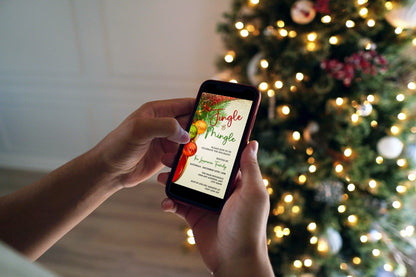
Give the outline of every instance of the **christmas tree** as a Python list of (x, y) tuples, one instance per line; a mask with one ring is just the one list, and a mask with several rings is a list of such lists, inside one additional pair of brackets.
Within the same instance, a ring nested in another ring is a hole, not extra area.
[(231, 8), (218, 27), (227, 50), (219, 63), (222, 79), (257, 86), (264, 94), (252, 137), (260, 142), (259, 160), (271, 200), (271, 209), (268, 226), (269, 254), (277, 276), (377, 276), (378, 272), (390, 272), (398, 276), (406, 276), (410, 271), (405, 265), (411, 263), (411, 257), (416, 245), (414, 238), (415, 211), (411, 199), (415, 190), (416, 173), (412, 171), (414, 142), (416, 128), (412, 106), (416, 85), (415, 38), (416, 4), (401, 1), (369, 0), (342, 1), (318, 0), (234, 0)]

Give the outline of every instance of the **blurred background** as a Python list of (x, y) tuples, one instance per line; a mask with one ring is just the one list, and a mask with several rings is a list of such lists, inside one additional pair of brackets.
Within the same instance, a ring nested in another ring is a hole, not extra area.
[[(215, 58), (224, 51), (215, 27), (224, 11), (230, 8), (231, 1), (217, 0), (136, 1), (82, 0), (0, 0), (0, 195), (8, 193), (34, 181), (53, 169), (91, 148), (127, 116), (145, 102), (160, 99), (195, 96), (201, 82), (216, 75)], [(159, 204), (164, 197), (164, 189), (152, 181), (139, 187), (118, 193), (85, 220), (39, 259), (39, 263), (63, 276), (209, 276), (197, 252), (184, 247), (186, 226), (176, 217), (162, 213)]]
[(220, 37), (216, 32), (216, 24), (221, 18), (221, 14), (229, 8), (230, 1), (219, 0), (209, 1), (164, 0), (142, 1), (71, 0), (63, 1), (46, 0), (32, 1), (19, 0), (15, 1), (1, 0), (0, 8), (0, 166), (42, 170), (51, 170), (93, 146), (129, 114), (143, 103), (150, 100), (194, 96), (201, 82), (215, 75), (215, 59), (222, 51)]

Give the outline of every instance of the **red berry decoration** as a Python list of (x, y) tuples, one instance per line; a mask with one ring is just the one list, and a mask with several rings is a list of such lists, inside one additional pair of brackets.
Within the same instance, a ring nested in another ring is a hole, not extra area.
[(197, 145), (193, 142), (192, 141), (188, 143), (184, 146), (183, 150), (183, 154), (188, 157), (192, 156), (196, 153), (197, 149)]

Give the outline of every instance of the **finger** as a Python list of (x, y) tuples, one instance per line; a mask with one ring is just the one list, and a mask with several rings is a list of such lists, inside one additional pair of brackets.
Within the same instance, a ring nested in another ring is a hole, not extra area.
[(164, 173), (160, 173), (157, 178), (157, 180), (160, 184), (165, 185), (166, 185), (168, 179), (170, 174), (169, 172), (162, 172)]
[(178, 99), (174, 99), (164, 100), (149, 102), (143, 105), (139, 110), (143, 113), (147, 114), (151, 117), (176, 117), (189, 114), (193, 111), (193, 107), (195, 102), (195, 98), (180, 98)]
[(186, 219), (186, 216), (191, 208), (193, 207), (176, 202), (173, 200), (169, 198), (166, 198), (162, 201), (161, 206), (163, 210), (163, 211), (173, 213), (183, 219)]
[(174, 153), (168, 153), (164, 155), (161, 158), (161, 162), (166, 166), (171, 168), (173, 165), (175, 160), (176, 154)]
[(189, 134), (181, 127), (176, 119), (172, 118), (154, 118), (150, 120), (146, 118), (137, 118), (131, 122), (133, 122), (133, 135), (135, 138), (144, 139), (150, 141), (156, 138), (166, 138), (172, 142), (181, 143), (187, 143), (189, 140)]

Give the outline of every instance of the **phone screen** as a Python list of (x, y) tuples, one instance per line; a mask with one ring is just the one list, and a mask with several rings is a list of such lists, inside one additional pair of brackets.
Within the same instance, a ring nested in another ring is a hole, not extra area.
[(250, 100), (203, 92), (201, 96), (189, 130), (191, 141), (184, 146), (174, 177), (172, 181), (179, 185), (216, 197), (222, 199), (224, 198), (227, 187), (232, 171), (252, 105), (252, 101)]
[(224, 202), (228, 188), (236, 172), (236, 163), (248, 137), (258, 105), (259, 99), (258, 90), (245, 86), (214, 81), (208, 81), (208, 84), (203, 84), (198, 95), (193, 115), (187, 130), (190, 136), (190, 142), (181, 146), (167, 186), (167, 194), (178, 199), (212, 209), (219, 209)]

